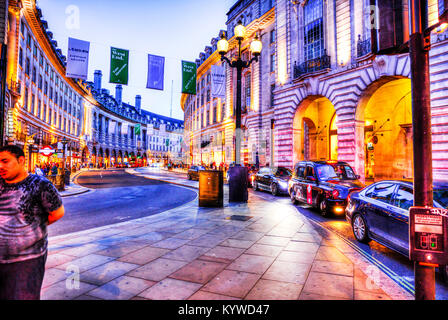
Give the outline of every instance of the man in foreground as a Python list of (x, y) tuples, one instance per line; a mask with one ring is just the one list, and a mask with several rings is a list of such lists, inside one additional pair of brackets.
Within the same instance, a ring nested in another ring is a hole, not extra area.
[(0, 148), (0, 300), (39, 300), (42, 283), (44, 275), (48, 244), (47, 233), (47, 226), (60, 219), (64, 214), (64, 208), (62, 204), (62, 200), (55, 187), (44, 177), (28, 173), (25, 168), (25, 156), (21, 147), (9, 145)]

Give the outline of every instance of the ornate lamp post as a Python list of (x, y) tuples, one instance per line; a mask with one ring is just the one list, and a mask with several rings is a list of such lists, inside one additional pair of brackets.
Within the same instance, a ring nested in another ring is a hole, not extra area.
[(262, 44), (257, 35), (255, 37), (252, 41), (250, 46), (250, 50), (253, 56), (251, 60), (247, 61), (242, 61), (242, 50), (241, 46), (246, 34), (246, 29), (242, 24), (240, 20), (234, 30), (235, 39), (238, 41), (238, 53), (237, 58), (231, 61), (225, 56), (229, 50), (229, 44), (224, 34), (222, 34), (220, 39), (217, 44), (217, 49), (221, 57), (221, 61), (225, 61), (232, 68), (236, 68), (237, 72), (237, 78), (235, 118), (235, 164), (237, 169), (229, 170), (229, 200), (237, 202), (247, 202), (247, 173), (241, 167), (241, 106), (242, 90), (241, 86), (242, 70), (246, 68), (249, 68), (252, 62), (257, 62), (262, 49)]

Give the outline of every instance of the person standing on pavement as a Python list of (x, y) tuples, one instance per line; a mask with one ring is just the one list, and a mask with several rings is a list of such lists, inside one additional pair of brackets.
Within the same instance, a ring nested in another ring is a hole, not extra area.
[(48, 239), (47, 226), (62, 218), (64, 214), (64, 207), (60, 196), (54, 186), (44, 177), (28, 173), (25, 168), (25, 156), (23, 150), (17, 146), (9, 145), (0, 148), (0, 300), (39, 300), (41, 288), (45, 270), (45, 264), (47, 256)]

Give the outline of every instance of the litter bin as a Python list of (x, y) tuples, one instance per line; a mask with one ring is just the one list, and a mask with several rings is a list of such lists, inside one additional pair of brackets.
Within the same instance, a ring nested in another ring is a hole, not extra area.
[(65, 185), (68, 185), (66, 186), (70, 185), (70, 177), (71, 173), (69, 169), (65, 169), (64, 176), (64, 181)]
[(199, 172), (199, 207), (223, 207), (223, 172), (216, 170), (204, 170)]
[(228, 172), (229, 196), (229, 202), (248, 202), (248, 168), (241, 166), (237, 165), (233, 167), (230, 167)]

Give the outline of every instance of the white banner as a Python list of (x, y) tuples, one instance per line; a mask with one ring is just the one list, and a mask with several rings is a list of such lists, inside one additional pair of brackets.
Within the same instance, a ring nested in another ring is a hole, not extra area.
[(128, 133), (128, 123), (124, 122), (122, 124), (121, 130), (122, 128), (122, 135), (124, 135)]
[(110, 121), (109, 124), (109, 133), (111, 134), (115, 134), (116, 132), (116, 122), (114, 121)]
[(76, 39), (72, 38), (69, 38), (68, 43), (68, 51), (66, 73), (66, 77), (77, 78), (87, 80), (88, 72), (88, 68), (89, 52), (90, 44), (89, 42)]
[(211, 96), (214, 98), (225, 98), (226, 90), (225, 82), (226, 82), (225, 68), (222, 66), (213, 65), (211, 68)]

